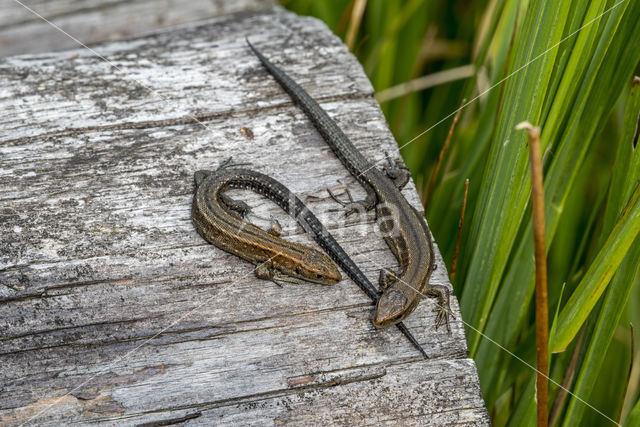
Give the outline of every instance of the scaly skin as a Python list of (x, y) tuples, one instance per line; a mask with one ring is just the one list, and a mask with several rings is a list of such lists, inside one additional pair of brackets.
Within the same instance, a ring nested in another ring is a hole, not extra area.
[[(375, 209), (380, 228), (385, 235), (385, 240), (398, 261), (400, 268), (398, 274), (383, 270), (380, 283), (386, 288), (383, 295), (379, 298), (373, 324), (378, 327), (385, 327), (400, 322), (416, 308), (421, 298), (425, 295), (438, 297), (439, 303), (437, 309), (437, 326), (444, 322), (449, 326), (449, 290), (444, 286), (428, 284), (434, 265), (434, 252), (430, 233), (424, 219), (409, 204), (399, 190), (408, 180), (408, 171), (402, 171), (397, 168), (386, 168), (386, 175), (369, 163), (337, 125), (317, 103), (295, 82), (266, 58), (247, 41), (248, 45), (268, 71), (305, 113), (310, 119), (324, 139), (348, 170), (361, 184), (367, 192), (367, 198), (360, 203), (366, 210)], [(352, 206), (351, 211), (357, 210)]]
[(281, 190), (267, 182), (258, 180), (254, 174), (235, 169), (223, 169), (213, 173), (202, 171), (196, 173), (196, 193), (193, 200), (192, 218), (200, 235), (209, 242), (222, 249), (257, 265), (256, 275), (261, 278), (275, 281), (286, 276), (327, 285), (334, 284), (341, 280), (341, 274), (331, 259), (321, 252), (307, 246), (288, 241), (246, 222), (226, 204), (222, 192), (232, 188), (244, 188), (254, 190), (274, 200)]
[[(230, 188), (250, 189), (265, 196), (277, 204), (298, 222), (334, 261), (353, 279), (374, 302), (379, 298), (376, 289), (323, 225), (303, 203), (281, 183), (263, 174), (250, 170), (234, 168), (235, 169), (220, 169), (214, 172), (200, 171), (196, 173), (196, 194), (194, 198), (192, 216), (198, 230), (205, 239), (223, 249), (255, 263), (263, 263), (275, 254), (279, 254), (268, 263), (271, 271), (312, 281), (318, 281), (316, 275), (321, 274), (324, 283), (340, 280), (340, 276), (332, 262), (318, 257), (321, 253), (308, 256), (309, 252), (314, 250), (305, 246), (285, 241), (241, 220), (238, 214), (246, 213), (248, 207), (243, 203), (225, 197), (222, 192)], [(426, 359), (428, 356), (414, 337), (401, 322), (396, 325)]]

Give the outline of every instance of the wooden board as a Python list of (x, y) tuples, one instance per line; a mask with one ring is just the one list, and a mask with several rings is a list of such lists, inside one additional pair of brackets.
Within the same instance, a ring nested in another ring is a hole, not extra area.
[[(374, 214), (346, 219), (325, 191), (349, 186), (357, 199), (365, 195), (306, 118), (256, 60), (244, 42), (245, 35), (314, 96), (369, 159), (382, 162), (386, 151), (397, 157), (399, 152), (360, 65), (323, 23), (278, 9), (223, 17), (201, 24), (93, 47), (113, 65), (83, 50), (5, 58), (0, 66), (0, 286), (0, 424), (115, 423), (129, 425), (153, 422), (188, 422), (194, 424), (267, 424), (386, 423), (488, 425), (475, 367), (467, 353), (462, 323), (454, 321), (451, 335), (434, 327), (434, 300), (425, 300), (405, 323), (433, 358), (426, 362), (395, 328), (377, 330), (371, 325), (372, 304), (361, 290), (347, 278), (333, 287), (305, 283), (277, 285), (257, 279), (250, 264), (205, 243), (196, 232), (190, 219), (194, 171), (212, 168), (230, 156), (280, 180), (304, 200), (373, 281), (382, 267), (395, 268), (396, 262), (374, 226)], [(250, 192), (237, 192), (261, 217), (278, 217), (287, 239), (314, 245), (298, 226), (270, 202)], [(440, 254), (432, 282), (450, 286)], [(403, 193), (415, 207), (421, 206), (412, 182)], [(459, 306), (454, 297), (452, 307), (459, 319)]]
[(233, 13), (262, 10), (271, 7), (278, 2), (274, 0), (190, 0), (186, 1), (174, 0), (18, 0), (0, 0), (0, 57), (19, 54), (57, 51), (78, 47), (76, 42), (42, 19), (46, 19), (80, 41), (87, 44), (110, 40), (115, 40), (151, 31)]

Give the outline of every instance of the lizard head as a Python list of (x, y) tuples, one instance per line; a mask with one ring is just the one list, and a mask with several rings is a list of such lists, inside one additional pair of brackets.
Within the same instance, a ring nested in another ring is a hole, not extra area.
[(374, 318), (374, 326), (381, 328), (389, 326), (400, 322), (408, 315), (407, 308), (408, 298), (401, 292), (395, 289), (391, 289), (381, 295), (378, 301)]
[(307, 248), (304, 252), (304, 262), (297, 263), (294, 268), (295, 272), (294, 275), (303, 280), (315, 283), (331, 285), (340, 281), (342, 277), (334, 262), (326, 255), (312, 248)]

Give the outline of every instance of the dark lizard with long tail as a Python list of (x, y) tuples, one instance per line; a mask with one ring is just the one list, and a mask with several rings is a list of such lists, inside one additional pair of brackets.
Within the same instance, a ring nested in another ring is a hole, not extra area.
[(375, 208), (377, 220), (386, 242), (399, 263), (400, 271), (396, 273), (386, 270), (381, 271), (380, 282), (384, 289), (382, 296), (378, 299), (374, 321), (376, 327), (385, 327), (400, 322), (415, 309), (424, 295), (438, 297), (436, 327), (445, 322), (449, 331), (449, 289), (441, 285), (432, 285), (428, 282), (435, 267), (433, 246), (430, 233), (425, 220), (407, 201), (400, 191), (409, 179), (409, 171), (396, 167), (391, 163), (383, 172), (374, 167), (357, 149), (337, 125), (309, 94), (281, 70), (273, 64), (246, 39), (248, 45), (264, 66), (309, 118), (324, 139), (344, 165), (366, 190), (367, 196), (364, 201), (349, 204), (347, 214), (357, 210), (358, 205), (370, 210)]

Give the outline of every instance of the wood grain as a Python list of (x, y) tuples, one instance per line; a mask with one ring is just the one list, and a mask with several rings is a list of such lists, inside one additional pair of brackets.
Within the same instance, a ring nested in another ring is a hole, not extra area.
[(77, 39), (87, 44), (125, 38), (159, 29), (185, 24), (227, 14), (263, 10), (276, 4), (276, 0), (191, 0), (187, 1), (171, 0), (18, 0), (0, 0), (0, 57), (12, 55), (57, 51), (78, 47), (76, 42), (42, 19), (46, 19)]
[[(371, 325), (372, 303), (348, 278), (332, 287), (307, 283), (278, 285), (255, 278), (251, 264), (209, 245), (198, 236), (190, 219), (194, 171), (212, 168), (230, 156), (287, 184), (327, 226), (359, 266), (374, 281), (381, 267), (395, 268), (395, 260), (374, 227), (373, 214), (346, 220), (325, 189), (351, 188), (357, 199), (365, 194), (301, 112), (259, 64), (244, 43), (245, 35), (314, 96), (369, 159), (383, 161), (385, 151), (400, 156), (361, 66), (323, 23), (276, 9), (219, 17), (207, 22), (93, 47), (117, 68), (83, 50), (0, 59), (0, 312), (0, 424), (56, 424), (72, 422), (134, 425), (154, 422), (203, 424), (431, 424), (488, 425), (474, 363), (468, 358), (461, 321), (453, 321), (451, 335), (434, 327), (434, 300), (426, 299), (405, 322), (433, 358), (425, 362), (395, 328), (377, 330)], [(235, 192), (263, 217), (278, 217), (287, 239), (314, 245), (304, 232), (272, 203), (250, 192)], [(432, 282), (450, 286), (440, 253)], [(403, 193), (417, 209), (421, 205), (412, 182)], [(458, 302), (453, 298), (452, 307), (459, 320)]]

